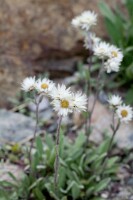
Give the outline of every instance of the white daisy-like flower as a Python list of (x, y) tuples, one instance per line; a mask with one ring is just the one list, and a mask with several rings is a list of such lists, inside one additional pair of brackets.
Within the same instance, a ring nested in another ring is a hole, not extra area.
[(74, 111), (86, 111), (87, 98), (86, 95), (85, 95), (80, 92), (75, 93), (71, 93), (70, 88), (66, 88), (66, 86), (64, 85), (58, 85), (57, 88), (55, 88), (51, 94), (51, 96), (53, 100), (51, 104), (53, 105), (54, 109), (58, 114), (59, 115), (65, 116), (69, 113), (72, 113)]
[(54, 109), (58, 114), (59, 115), (66, 116), (67, 114), (72, 112), (72, 95), (70, 91), (70, 88), (66, 88), (66, 86), (64, 85), (58, 85), (57, 88), (55, 88), (51, 94), (51, 96), (53, 99), (52, 103), (51, 104), (53, 105)]
[(95, 46), (99, 43), (101, 39), (99, 37), (95, 37), (97, 36), (93, 33), (89, 33), (91, 34), (85, 36), (84, 45), (85, 48), (88, 49), (92, 49), (93, 50)]
[(27, 92), (31, 91), (35, 89), (36, 83), (35, 77), (28, 77), (26, 78), (25, 78), (21, 84), (21, 89)]
[(100, 58), (104, 58), (109, 57), (110, 53), (109, 49), (110, 51), (110, 44), (109, 44), (105, 42), (99, 42), (96, 46), (95, 44), (94, 51), (94, 55), (95, 55)]
[(112, 95), (108, 100), (108, 102), (111, 106), (116, 107), (120, 106), (122, 104), (122, 100), (120, 96), (116, 95)]
[(55, 99), (58, 100), (63, 98), (67, 98), (68, 96), (68, 99), (71, 94), (70, 88), (71, 87), (67, 88), (66, 87), (64, 84), (60, 85), (58, 83), (57, 87), (54, 88), (50, 94), (51, 98), (55, 100)]
[(69, 114), (67, 113), (72, 113), (73, 111), (71, 106), (72, 102), (72, 97), (68, 98), (63, 98), (59, 100), (53, 100), (51, 104), (53, 105), (53, 109), (56, 111), (59, 116), (62, 115), (60, 116), (65, 116)]
[(118, 72), (120, 68), (120, 64), (122, 64), (115, 59), (116, 58), (110, 58), (112, 59), (108, 59), (104, 64), (104, 67), (108, 74), (109, 73), (114, 72)]
[(97, 13), (96, 15), (94, 11), (84, 11), (82, 14), (76, 17), (72, 20), (72, 25), (77, 28), (81, 28), (83, 30), (88, 31), (92, 25), (93, 26), (96, 25), (97, 21)]
[(133, 111), (131, 107), (127, 105), (123, 104), (125, 105), (121, 105), (117, 108), (116, 112), (117, 116), (120, 120), (121, 122), (125, 122), (126, 123), (132, 120), (133, 115)]
[(77, 112), (86, 111), (87, 107), (87, 96), (86, 95), (81, 93), (82, 92), (78, 92), (74, 94), (73, 93), (72, 107), (74, 111), (79, 111)]
[(117, 62), (121, 62), (123, 58), (123, 55), (121, 51), (120, 52), (120, 48), (119, 50), (116, 46), (112, 45), (110, 47), (110, 53), (109, 57), (112, 58), (114, 58)]
[(41, 81), (41, 79), (37, 80), (36, 84), (36, 88), (39, 93), (44, 93), (49, 95), (50, 93), (51, 91), (52, 93), (53, 88), (54, 90), (55, 85), (52, 81), (46, 78), (42, 79)]

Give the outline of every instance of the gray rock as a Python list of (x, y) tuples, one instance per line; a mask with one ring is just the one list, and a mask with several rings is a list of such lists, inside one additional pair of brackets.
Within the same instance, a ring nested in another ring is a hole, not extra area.
[[(111, 138), (112, 132), (112, 131), (110, 128), (110, 126), (112, 122), (112, 112), (113, 111), (109, 110), (109, 106), (105, 105), (104, 105), (98, 101), (96, 101), (95, 108), (92, 117), (92, 125), (93, 129), (90, 139), (98, 143), (102, 141), (102, 137), (103, 133), (107, 133)], [(116, 144), (117, 142), (118, 147), (122, 148), (126, 148), (128, 149), (133, 148), (133, 123), (132, 121), (127, 124), (126, 123), (122, 123), (119, 129), (116, 134), (115, 138)], [(92, 108), (92, 104), (94, 100), (94, 96), (91, 96), (89, 99), (90, 104), (89, 105), (90, 110)]]
[[(40, 104), (39, 105), (39, 112), (43, 111), (49, 108), (50, 104), (48, 98), (47, 98), (44, 96)], [(28, 106), (29, 110), (33, 112), (36, 112), (36, 107), (35, 103), (31, 102), (30, 102)]]
[(31, 136), (32, 137), (34, 130), (35, 124), (35, 120), (34, 120), (29, 117), (23, 115), (19, 113), (14, 113), (10, 111), (8, 111), (4, 109), (3, 109), (1, 110), (0, 111), (0, 145), (10, 142), (19, 142), (26, 138), (27, 136), (27, 138)]
[(0, 173), (1, 181), (9, 181), (14, 182), (10, 175), (7, 173), (9, 172), (13, 174), (16, 178), (18, 180), (22, 179), (23, 176), (24, 178), (24, 174), (22, 169), (16, 165), (7, 163), (1, 163), (0, 166)]
[(106, 93), (102, 90), (101, 92), (100, 90), (99, 96), (98, 96), (101, 103), (104, 104), (108, 104), (108, 97)]
[(52, 132), (56, 133), (57, 127), (57, 123), (53, 123), (48, 129), (47, 131), (50, 133), (54, 133)]
[(133, 186), (133, 177), (132, 177), (128, 179), (127, 184), (128, 185)]
[(78, 80), (78, 75), (77, 77), (76, 73), (72, 76), (70, 76), (64, 79), (63, 82), (64, 84), (68, 86), (77, 82)]
[(53, 112), (52, 108), (49, 107), (48, 109), (43, 111), (39, 113), (39, 118), (43, 121), (47, 121), (51, 119), (53, 115), (54, 112)]
[(127, 185), (124, 184), (120, 186), (119, 192), (112, 194), (110, 195), (113, 197), (109, 198), (107, 199), (109, 200), (132, 200), (133, 194), (133, 192), (132, 187), (127, 186)]

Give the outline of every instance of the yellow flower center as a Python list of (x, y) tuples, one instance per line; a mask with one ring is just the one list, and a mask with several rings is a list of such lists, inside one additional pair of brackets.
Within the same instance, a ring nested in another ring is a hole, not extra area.
[(45, 83), (44, 82), (41, 86), (42, 89), (47, 89), (48, 87), (49, 86)]
[(119, 54), (115, 51), (113, 51), (111, 52), (113, 57), (117, 57), (118, 55)]
[(124, 119), (125, 116), (126, 118), (128, 114), (127, 110), (123, 110), (122, 109), (121, 114)]
[(66, 100), (61, 100), (61, 107), (64, 108), (68, 108), (69, 106), (69, 102)]

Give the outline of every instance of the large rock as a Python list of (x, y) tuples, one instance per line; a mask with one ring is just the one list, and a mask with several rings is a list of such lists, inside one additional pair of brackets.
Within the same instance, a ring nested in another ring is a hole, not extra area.
[[(18, 113), (14, 113), (10, 111), (4, 110), (6, 109), (1, 109), (0, 112), (0, 146), (1, 146), (7, 143), (8, 144), (21, 143), (21, 144), (25, 141), (27, 141), (32, 138), (33, 138), (34, 131), (35, 127), (35, 123), (36, 123), (32, 118), (25, 116), (22, 114)], [(36, 133), (39, 134), (39, 133), (40, 132)]]
[(22, 169), (18, 166), (13, 164), (5, 163), (1, 163), (0, 166), (0, 173), (1, 181), (3, 181), (14, 182), (14, 181), (9, 174), (9, 173), (13, 174), (17, 181), (18, 179), (18, 181), (21, 180), (24, 176), (24, 174)]
[[(105, 133), (109, 135), (111, 138), (112, 134), (112, 131), (110, 127), (110, 126), (112, 123), (112, 110), (109, 110), (109, 106), (103, 104), (98, 101), (96, 101), (95, 108), (92, 117), (92, 125), (93, 129), (90, 139), (98, 143), (99, 143), (102, 141), (103, 137), (102, 137), (104, 132)], [(118, 130), (114, 139), (117, 144), (119, 148), (124, 148), (129, 149), (133, 148), (133, 123), (132, 121), (127, 124), (125, 123), (121, 123), (119, 130)], [(90, 98), (90, 103), (89, 105), (91, 110), (94, 99), (94, 98), (92, 95)], [(117, 124), (117, 117), (115, 120), (115, 124)]]
[[(107, 95), (103, 102), (99, 97), (96, 101), (95, 107), (93, 112), (91, 120), (91, 124), (92, 132), (90, 136), (90, 140), (98, 144), (99, 144), (104, 140), (105, 136), (106, 135), (107, 135), (111, 138), (113, 133), (112, 132), (111, 128), (113, 113), (111, 109), (109, 109), (109, 105), (107, 103)], [(122, 122), (115, 136), (114, 141), (120, 149), (132, 149), (133, 147), (133, 121), (127, 123)], [(74, 125), (76, 125), (76, 127), (79, 127), (83, 125), (84, 121), (84, 119), (81, 113), (75, 113), (73, 119)], [(89, 110), (91, 111), (93, 104), (94, 100), (94, 96), (93, 95), (89, 97)], [(117, 117), (115, 117), (115, 126), (116, 126), (118, 121)], [(89, 124), (89, 119), (88, 121), (88, 126)], [(105, 100), (106, 98), (106, 102), (105, 104)], [(83, 130), (84, 132), (84, 128), (83, 126)]]
[[(68, 0), (55, 0), (57, 1), (49, 0), (0, 0), (0, 70), (0, 81), (1, 89), (0, 104), (6, 103), (9, 96), (14, 96), (19, 89), (19, 83), (25, 76), (34, 74), (35, 73), (41, 73), (50, 69), (55, 76), (54, 72), (58, 65), (62, 68), (58, 70), (63, 77), (63, 70), (69, 72), (64, 75), (71, 73), (74, 66), (75, 61), (71, 61), (64, 64), (61, 59), (67, 59), (75, 56), (83, 55), (85, 52), (82, 46), (81, 37), (79, 33), (71, 25), (71, 19), (76, 15), (87, 9), (92, 9), (99, 13), (98, 6), (99, 0), (89, 1), (91, 0), (78, 0), (74, 1)], [(96, 27), (96, 31), (100, 37), (106, 35), (101, 18), (101, 15), (99, 15), (99, 25)], [(106, 0), (109, 4), (113, 1)], [(57, 76), (59, 75), (57, 72)]]

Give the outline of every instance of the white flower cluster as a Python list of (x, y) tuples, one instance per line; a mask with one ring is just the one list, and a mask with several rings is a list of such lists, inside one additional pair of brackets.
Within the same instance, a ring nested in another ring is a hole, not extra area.
[(113, 71), (114, 72), (118, 72), (120, 68), (121, 63), (123, 58), (123, 56), (122, 52), (118, 48), (113, 45), (111, 45), (105, 42), (99, 42), (94, 48), (94, 55), (95, 55), (104, 60), (105, 60), (104, 65), (105, 70), (106, 68), (107, 73), (109, 73)]
[(116, 115), (120, 120), (122, 122), (126, 122), (126, 123), (132, 120), (133, 116), (133, 109), (128, 105), (123, 104), (121, 97), (120, 97), (117, 95), (113, 95), (108, 99), (108, 103), (109, 103), (111, 107), (113, 107), (114, 110)]
[(83, 30), (88, 31), (92, 26), (96, 25), (97, 21), (97, 14), (93, 13), (95, 12), (89, 11), (85, 11), (80, 15), (79, 15), (72, 20), (72, 25), (77, 28), (79, 28)]
[(27, 92), (32, 91), (36, 89), (38, 92), (39, 93), (43, 93), (49, 95), (51, 91), (52, 91), (55, 86), (55, 84), (53, 82), (46, 78), (42, 79), (40, 79), (36, 80), (35, 77), (28, 77), (24, 79), (21, 85), (21, 89)]
[(119, 49), (115, 46), (110, 44), (103, 41), (93, 33), (90, 32), (90, 30), (91, 26), (96, 25), (97, 21), (97, 16), (94, 12), (90, 11), (85, 11), (80, 15), (76, 17), (72, 20), (72, 25), (75, 27), (82, 29), (85, 33), (84, 45), (86, 49), (90, 49), (94, 54), (96, 56), (104, 61), (104, 69), (105, 69), (107, 73), (114, 72), (118, 72), (120, 68), (121, 63), (123, 58), (123, 55), (120, 49)]
[(53, 105), (53, 109), (58, 113), (58, 115), (66, 116), (68, 113), (72, 113), (74, 111), (79, 111), (77, 112), (86, 111), (87, 98), (85, 94), (82, 94), (82, 92), (79, 92), (75, 93), (71, 92), (71, 88), (66, 88), (66, 86), (62, 84), (63, 85), (59, 85), (58, 83), (57, 88), (53, 81), (50, 80), (46, 78), (42, 79), (35, 80), (35, 77), (28, 77), (24, 79), (21, 85), (22, 90), (29, 92), (34, 90), (37, 91), (38, 94), (43, 94), (48, 96), (52, 99), (51, 104)]

